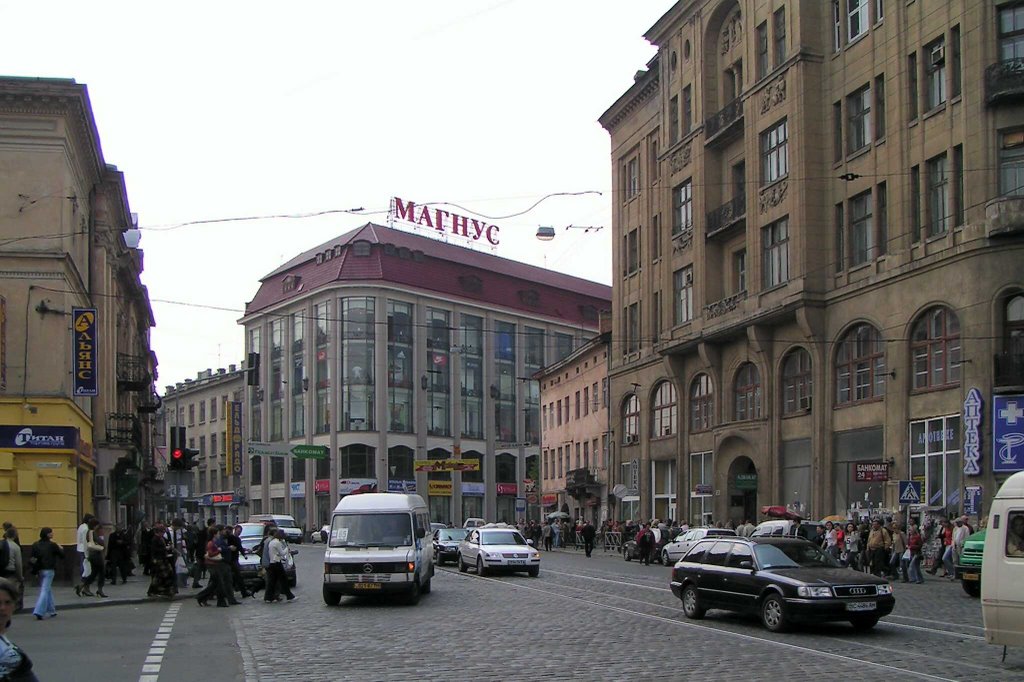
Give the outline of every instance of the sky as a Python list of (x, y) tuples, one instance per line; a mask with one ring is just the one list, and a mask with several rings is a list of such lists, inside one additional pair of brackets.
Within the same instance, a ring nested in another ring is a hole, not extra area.
[[(656, 51), (641, 36), (673, 4), (671, 0), (488, 0), (336, 2), (101, 2), (0, 0), (0, 74), (16, 76), (72, 78), (87, 85), (105, 159), (123, 171), (131, 210), (138, 214), (144, 260), (143, 283), (148, 287), (156, 322), (150, 342), (159, 359), (157, 389), (243, 360), (244, 340), (238, 321), (263, 277), (294, 256), (372, 220), (385, 225), (391, 196), (422, 203), (445, 201), (491, 219), (501, 230), (494, 254), (611, 285), (611, 169), (609, 137), (596, 120), (627, 88)], [(538, 225), (557, 229), (553, 242), (535, 240)], [(300, 218), (311, 213), (358, 208), (363, 211)], [(565, 228), (569, 225), (604, 228), (596, 232)]]

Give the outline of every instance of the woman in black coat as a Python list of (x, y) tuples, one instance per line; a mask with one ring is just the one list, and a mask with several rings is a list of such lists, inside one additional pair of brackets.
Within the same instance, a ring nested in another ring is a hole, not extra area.
[(51, 590), (57, 564), (64, 559), (63, 548), (52, 541), (53, 533), (52, 529), (46, 526), (40, 530), (40, 540), (32, 545), (29, 562), (31, 566), (31, 572), (40, 577), (40, 591), (33, 612), (37, 620), (55, 617), (57, 614)]

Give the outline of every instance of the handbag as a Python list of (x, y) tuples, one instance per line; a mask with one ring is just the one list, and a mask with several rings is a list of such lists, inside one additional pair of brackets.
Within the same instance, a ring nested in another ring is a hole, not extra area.
[(902, 559), (905, 560), (909, 561), (910, 560), (912, 555), (910, 549), (908, 549), (910, 548), (906, 549), (902, 555)]

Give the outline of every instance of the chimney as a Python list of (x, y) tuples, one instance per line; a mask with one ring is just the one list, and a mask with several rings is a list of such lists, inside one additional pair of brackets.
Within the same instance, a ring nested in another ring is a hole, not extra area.
[(228, 372), (233, 373), (235, 372), (237, 368), (237, 364), (229, 364), (228, 368)]
[(224, 375), (226, 370), (223, 368), (219, 368), (217, 372), (218, 375)]

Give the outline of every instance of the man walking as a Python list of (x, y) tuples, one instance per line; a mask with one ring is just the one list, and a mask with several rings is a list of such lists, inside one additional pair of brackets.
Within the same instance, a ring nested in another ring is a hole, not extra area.
[(879, 519), (874, 519), (872, 523), (867, 542), (867, 552), (870, 570), (873, 575), (880, 576), (888, 572), (888, 552), (891, 548), (892, 542), (889, 532), (882, 527)]
[(542, 527), (541, 533), (543, 541), (544, 550), (549, 552), (552, 548), (552, 537), (553, 533), (551, 521), (546, 521)]
[(596, 530), (592, 523), (588, 519), (585, 523), (581, 532), (584, 542), (585, 557), (590, 558), (594, 547), (594, 538), (596, 534)]
[(636, 541), (639, 552), (639, 562), (648, 566), (650, 565), (650, 559), (653, 542), (653, 534), (648, 524), (644, 523), (636, 537)]

